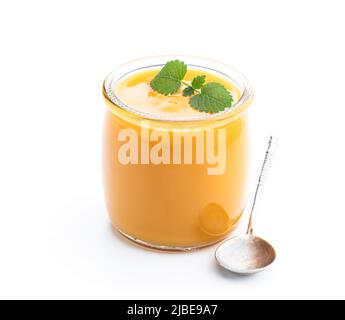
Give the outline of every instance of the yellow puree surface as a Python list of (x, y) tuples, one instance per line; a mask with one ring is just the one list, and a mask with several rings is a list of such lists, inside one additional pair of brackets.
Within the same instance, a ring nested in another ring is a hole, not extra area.
[[(138, 111), (161, 116), (166, 116), (170, 114), (175, 116), (188, 117), (201, 114), (201, 112), (192, 108), (189, 103), (189, 97), (185, 97), (182, 95), (182, 91), (185, 86), (181, 86), (180, 91), (174, 95), (166, 96), (153, 91), (150, 86), (150, 82), (158, 72), (158, 70), (149, 70), (132, 74), (120, 80), (115, 89), (115, 93), (119, 100), (123, 102), (124, 104), (137, 110)], [(239, 98), (239, 90), (232, 84), (212, 74), (199, 70), (189, 70), (183, 80), (189, 84), (196, 75), (206, 75), (206, 82), (217, 82), (223, 84), (231, 92), (235, 103)]]

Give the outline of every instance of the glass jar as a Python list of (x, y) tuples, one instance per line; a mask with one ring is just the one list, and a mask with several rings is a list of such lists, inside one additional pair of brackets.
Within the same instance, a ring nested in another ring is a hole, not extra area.
[[(221, 63), (206, 59), (186, 56), (159, 56), (133, 61), (122, 66), (110, 74), (104, 82), (103, 93), (107, 106), (104, 131), (104, 174), (106, 203), (112, 224), (120, 233), (139, 244), (162, 250), (188, 250), (213, 244), (225, 238), (238, 222), (244, 209), (247, 195), (248, 143), (247, 109), (253, 99), (253, 91), (245, 77), (234, 69)], [(134, 106), (126, 105), (116, 96), (115, 89), (118, 81), (129, 74), (148, 69), (159, 69), (168, 61), (177, 59), (184, 61), (190, 68), (211, 73), (223, 80), (233, 84), (239, 92), (239, 98), (232, 107), (216, 114), (202, 113), (185, 117), (165, 116), (138, 111)], [(125, 142), (131, 138), (138, 149), (132, 161), (121, 159), (119, 153)], [(152, 158), (153, 150), (158, 140), (162, 149), (168, 152), (168, 156)]]

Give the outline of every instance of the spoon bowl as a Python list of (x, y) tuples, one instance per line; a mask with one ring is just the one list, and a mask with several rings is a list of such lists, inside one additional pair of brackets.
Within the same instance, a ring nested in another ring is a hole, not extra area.
[(274, 262), (276, 255), (274, 248), (265, 240), (251, 234), (245, 234), (243, 235), (237, 236), (223, 242), (216, 251), (215, 256), (219, 265), (228, 270), (239, 274), (248, 275), (262, 271)]

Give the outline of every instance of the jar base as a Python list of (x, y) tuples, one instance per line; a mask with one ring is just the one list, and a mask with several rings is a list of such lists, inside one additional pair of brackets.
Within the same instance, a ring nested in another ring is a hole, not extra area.
[(113, 226), (114, 229), (121, 235), (132, 243), (133, 243), (139, 246), (147, 249), (151, 249), (156, 251), (173, 252), (189, 252), (208, 247), (216, 244), (224, 240), (227, 236), (227, 235), (210, 243), (192, 246), (178, 246), (160, 245), (148, 242), (141, 240), (129, 235), (118, 228)]

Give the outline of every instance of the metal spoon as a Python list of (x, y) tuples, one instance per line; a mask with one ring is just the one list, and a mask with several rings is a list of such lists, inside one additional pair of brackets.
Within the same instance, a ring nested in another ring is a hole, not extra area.
[(274, 262), (276, 255), (274, 248), (266, 241), (258, 237), (253, 235), (253, 228), (252, 224), (253, 218), (253, 214), (258, 194), (263, 181), (263, 176), (267, 169), (267, 164), (272, 154), (271, 148), (273, 143), (273, 138), (271, 135), (268, 145), (265, 157), (257, 185), (246, 234), (234, 237), (224, 241), (216, 250), (215, 257), (220, 266), (235, 273), (246, 275), (256, 273), (262, 271)]

